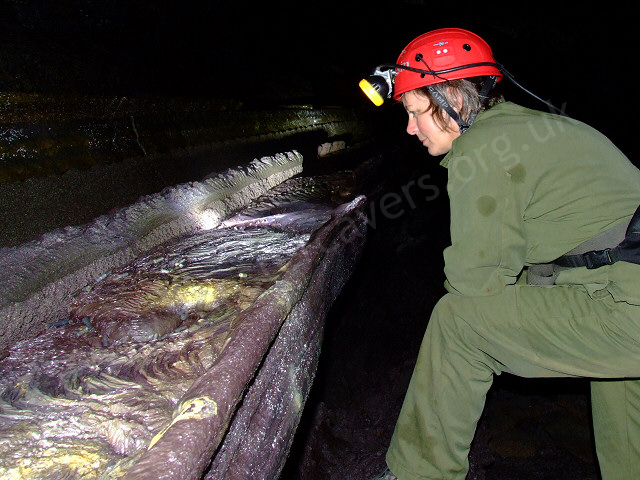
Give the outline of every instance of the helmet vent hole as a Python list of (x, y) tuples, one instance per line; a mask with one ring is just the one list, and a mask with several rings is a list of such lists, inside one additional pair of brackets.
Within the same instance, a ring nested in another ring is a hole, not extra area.
[(464, 43), (463, 48), (465, 51), (469, 51), (471, 50), (471, 46), (469, 44), (465, 44)]

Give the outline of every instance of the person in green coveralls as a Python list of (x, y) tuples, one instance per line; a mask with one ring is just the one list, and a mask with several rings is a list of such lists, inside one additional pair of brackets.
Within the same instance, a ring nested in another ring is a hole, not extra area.
[[(446, 154), (440, 164), (448, 169), (447, 191), (450, 199), (451, 245), (444, 250), (447, 295), (440, 299), (432, 312), (386, 458), (388, 469), (377, 478), (408, 480), (463, 480), (467, 474), (470, 445), (494, 376), (506, 372), (523, 377), (585, 377), (591, 379), (592, 412), (597, 453), (603, 480), (640, 480), (640, 380), (640, 332), (640, 214), (634, 215), (640, 204), (640, 171), (603, 135), (587, 125), (564, 116), (528, 109), (492, 96), (492, 88), (507, 72), (495, 62), (489, 45), (477, 35), (462, 29), (449, 28), (432, 31), (413, 40), (402, 52), (391, 70), (373, 72), (385, 80), (394, 99), (402, 102), (408, 114), (407, 133), (415, 135), (433, 156)], [(388, 95), (384, 87), (370, 82), (361, 85), (374, 98)]]

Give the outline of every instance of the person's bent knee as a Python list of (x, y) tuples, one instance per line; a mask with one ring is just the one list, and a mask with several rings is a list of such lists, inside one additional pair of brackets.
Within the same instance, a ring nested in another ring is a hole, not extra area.
[(437, 328), (442, 331), (451, 333), (458, 332), (465, 329), (467, 324), (460, 312), (464, 308), (461, 308), (463, 303), (467, 303), (465, 297), (460, 297), (456, 295), (447, 293), (436, 304), (433, 310), (428, 324), (434, 326), (431, 328)]

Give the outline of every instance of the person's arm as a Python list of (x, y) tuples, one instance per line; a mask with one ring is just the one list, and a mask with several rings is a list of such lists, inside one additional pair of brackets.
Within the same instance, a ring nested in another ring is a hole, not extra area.
[(526, 245), (523, 228), (523, 218), (524, 204), (528, 195), (521, 175), (524, 169), (522, 165), (502, 162), (485, 154), (482, 162), (468, 157), (454, 155), (450, 161), (448, 186), (451, 209), (451, 246), (444, 251), (446, 281), (445, 288), (451, 293), (467, 296), (485, 296), (499, 293), (508, 285), (514, 284), (524, 265), (526, 252)]

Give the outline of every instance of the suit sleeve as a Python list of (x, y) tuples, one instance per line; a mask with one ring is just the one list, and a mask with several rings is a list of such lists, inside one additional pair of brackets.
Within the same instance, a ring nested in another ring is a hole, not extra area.
[(451, 293), (466, 296), (486, 296), (501, 293), (506, 286), (515, 283), (524, 266), (526, 253), (526, 245), (524, 231), (524, 206), (527, 196), (522, 173), (523, 166), (516, 162), (502, 162), (498, 159), (487, 156), (480, 161), (469, 156), (457, 154), (452, 156), (448, 166), (449, 178), (447, 187), (450, 199), (451, 221), (451, 245), (444, 250), (446, 282), (444, 287)]

